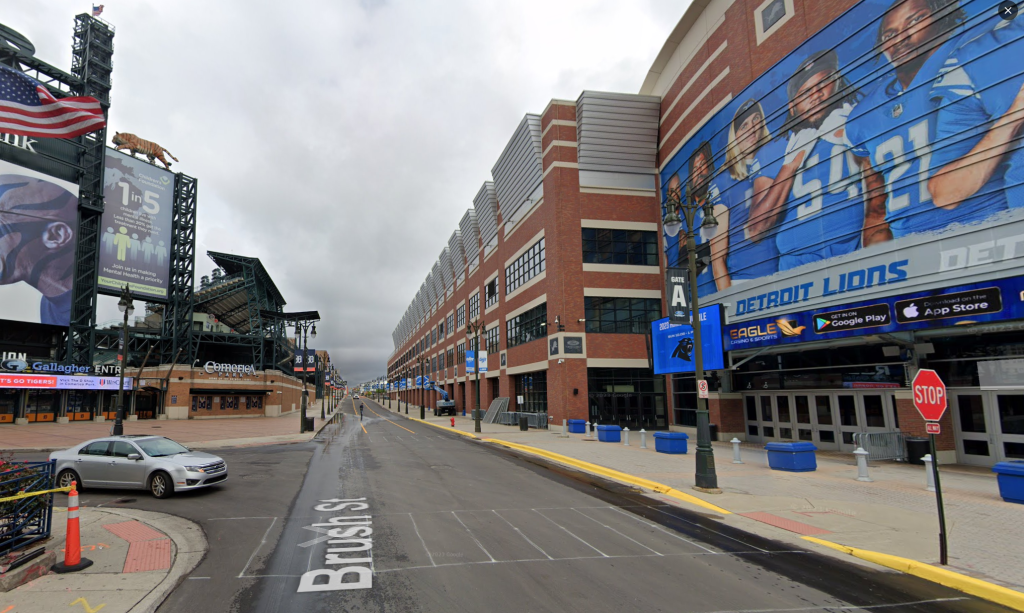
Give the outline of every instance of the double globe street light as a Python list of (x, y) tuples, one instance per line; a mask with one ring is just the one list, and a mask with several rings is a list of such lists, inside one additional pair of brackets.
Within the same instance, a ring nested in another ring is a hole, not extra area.
[(119, 346), (119, 357), (120, 363), (119, 386), (115, 419), (111, 434), (115, 436), (123, 435), (124, 401), (124, 375), (127, 365), (128, 341), (128, 320), (135, 310), (129, 287), (126, 283), (123, 289), (117, 307), (123, 314), (123, 324)]
[(475, 407), (473, 413), (476, 433), (481, 433), (480, 396), (480, 331), (485, 329), (485, 322), (479, 318), (477, 320), (468, 322), (466, 327), (467, 345), (472, 341), (474, 354), (474, 369), (476, 377), (475, 386)]
[[(675, 236), (679, 234), (685, 221), (686, 228), (685, 232), (688, 275), (690, 289), (691, 321), (693, 332), (695, 386), (704, 380), (700, 317), (699, 313), (697, 275), (697, 260), (695, 234), (702, 228), (714, 228), (718, 226), (718, 222), (713, 213), (713, 205), (707, 197), (701, 201), (688, 202), (681, 197), (680, 189), (670, 187), (667, 191), (665, 203), (666, 213), (663, 223), (667, 236)], [(699, 491), (719, 492), (713, 452), (710, 439), (709, 412), (706, 399), (697, 395), (697, 449), (695, 459), (695, 486)], [(698, 225), (696, 215), (699, 210), (703, 215)]]

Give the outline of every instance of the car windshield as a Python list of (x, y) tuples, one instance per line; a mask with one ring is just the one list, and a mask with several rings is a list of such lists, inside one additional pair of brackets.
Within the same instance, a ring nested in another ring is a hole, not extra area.
[(149, 457), (158, 457), (169, 456), (182, 453), (187, 453), (189, 450), (185, 447), (167, 438), (155, 438), (136, 441), (138, 445)]

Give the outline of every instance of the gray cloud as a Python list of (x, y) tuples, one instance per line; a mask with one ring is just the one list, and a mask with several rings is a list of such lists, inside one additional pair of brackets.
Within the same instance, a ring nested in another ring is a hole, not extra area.
[[(131, 132), (162, 144), (182, 161), (173, 168), (198, 178), (200, 199), (196, 276), (213, 268), (204, 252), (214, 250), (259, 257), (294, 310), (318, 309), (324, 319), (314, 346), (328, 350), (350, 383), (383, 374), (392, 346), (391, 332), (524, 113), (541, 111), (552, 97), (575, 99), (583, 89), (636, 92), (660, 47), (689, 2), (646, 1), (500, 2), (493, 0), (326, 0), (289, 3), (247, 0), (107, 1), (103, 18), (117, 26), (110, 129)], [(31, 38), (41, 59), (69, 69), (73, 15), (88, 7), (79, 1), (19, 2), (6, 4), (3, 22)]]

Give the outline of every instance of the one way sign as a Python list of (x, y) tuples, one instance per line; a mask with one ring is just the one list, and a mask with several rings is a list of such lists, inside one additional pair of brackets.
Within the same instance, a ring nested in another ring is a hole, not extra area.
[(669, 299), (668, 312), (670, 324), (690, 324), (689, 296), (688, 269), (679, 267), (668, 267), (666, 271), (666, 295)]

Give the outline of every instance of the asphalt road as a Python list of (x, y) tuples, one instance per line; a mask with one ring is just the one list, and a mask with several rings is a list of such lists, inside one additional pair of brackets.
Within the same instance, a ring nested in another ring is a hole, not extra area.
[(370, 402), (361, 423), (346, 401), (344, 423), (328, 426), (316, 442), (221, 451), (229, 463), (232, 478), (220, 487), (159, 501), (142, 492), (86, 492), (83, 504), (142, 508), (180, 515), (200, 523), (210, 542), (210, 553), (158, 610), (166, 612), (473, 611), (610, 611), (623, 610), (687, 612), (878, 611), (962, 612), (1005, 611), (1000, 607), (897, 572), (879, 572), (754, 536), (719, 524), (710, 516), (667, 505), (621, 486), (550, 465), (397, 416)]

